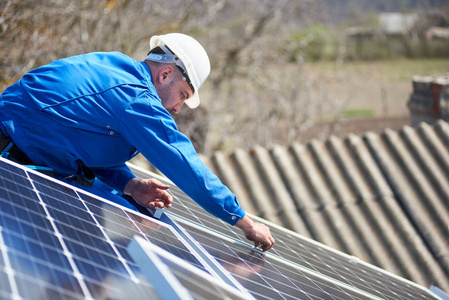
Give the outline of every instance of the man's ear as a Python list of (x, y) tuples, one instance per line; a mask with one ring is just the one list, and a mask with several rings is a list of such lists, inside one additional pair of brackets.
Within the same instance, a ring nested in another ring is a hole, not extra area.
[(159, 83), (164, 83), (168, 79), (170, 83), (172, 77), (174, 73), (174, 70), (172, 66), (170, 65), (165, 65), (164, 67), (160, 69), (158, 79)]

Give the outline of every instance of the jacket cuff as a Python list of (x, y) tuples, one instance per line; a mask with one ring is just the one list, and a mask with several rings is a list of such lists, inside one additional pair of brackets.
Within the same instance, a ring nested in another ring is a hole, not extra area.
[(230, 213), (229, 214), (228, 218), (225, 220), (223, 220), (233, 226), (241, 219), (246, 215), (245, 211), (239, 206), (234, 212)]

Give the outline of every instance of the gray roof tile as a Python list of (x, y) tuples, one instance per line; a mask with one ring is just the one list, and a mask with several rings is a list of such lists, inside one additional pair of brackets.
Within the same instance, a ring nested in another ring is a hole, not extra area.
[(425, 286), (436, 285), (449, 291), (449, 127), (447, 122), (440, 121), (433, 126), (423, 123), (417, 128), (406, 126), (397, 132), (386, 128), (380, 135), (368, 132), (362, 136), (350, 134), (343, 138), (331, 137), (325, 141), (313, 140), (306, 144), (297, 143), (287, 146), (276, 145), (269, 150), (258, 146), (248, 151), (238, 149), (228, 155), (222, 153), (213, 155), (214, 164), (212, 169), (237, 195), (247, 211), (280, 225), (416, 282)]

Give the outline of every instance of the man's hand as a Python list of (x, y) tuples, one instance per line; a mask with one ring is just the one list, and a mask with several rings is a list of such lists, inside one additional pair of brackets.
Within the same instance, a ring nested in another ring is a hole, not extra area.
[(267, 251), (271, 249), (275, 243), (275, 241), (271, 234), (269, 227), (261, 223), (257, 223), (252, 220), (247, 216), (245, 216), (234, 225), (242, 230), (246, 238), (254, 242), (254, 246), (257, 247), (261, 246), (263, 251)]
[(140, 180), (136, 178), (132, 178), (125, 186), (124, 193), (133, 197), (135, 201), (144, 207), (152, 209), (161, 208), (165, 207), (170, 208), (173, 201), (172, 196), (167, 192), (168, 186), (155, 179), (144, 179)]

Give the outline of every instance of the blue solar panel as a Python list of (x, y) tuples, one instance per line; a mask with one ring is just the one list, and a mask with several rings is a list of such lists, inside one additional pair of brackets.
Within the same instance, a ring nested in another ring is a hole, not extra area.
[(168, 251), (207, 273), (207, 270), (171, 227), (163, 223), (121, 208), (96, 197), (51, 180), (0, 160), (0, 275), (2, 279), (0, 285), (0, 298), (5, 299), (69, 299), (102, 298), (127, 299), (137, 297), (144, 298), (150, 294), (154, 287), (142, 275), (139, 268), (131, 258), (126, 248), (134, 236), (139, 236)]
[[(356, 258), (332, 249), (314, 241), (260, 219), (269, 226), (276, 241), (275, 247), (264, 256), (265, 260), (270, 259), (282, 262), (276, 264), (288, 263), (290, 267), (298, 271), (292, 272), (288, 271), (282, 276), (286, 276), (288, 280), (292, 280), (292, 276), (297, 279), (295, 272), (310, 272), (318, 275), (318, 279), (312, 279), (319, 286), (327, 283), (326, 291), (333, 295), (325, 298), (346, 299), (352, 297), (351, 292), (355, 293), (355, 298), (361, 297), (365, 294), (384, 299), (439, 299), (427, 289), (416, 284), (361, 261)], [(171, 184), (170, 191), (174, 198), (173, 207), (165, 212), (169, 215), (178, 219), (182, 227), (188, 230), (193, 236), (210, 254), (236, 245), (244, 245), (247, 249), (251, 249), (251, 245), (239, 229), (217, 219), (206, 212), (197, 204), (188, 197), (178, 188)], [(253, 282), (247, 287), (251, 292), (256, 293), (261, 289), (260, 284)], [(142, 178), (149, 175), (143, 170), (134, 167), (132, 171)], [(334, 289), (333, 285), (342, 286), (348, 290), (339, 296), (338, 291)], [(327, 278), (326, 282), (317, 282), (323, 278)], [(309, 274), (304, 280), (305, 283), (310, 278)], [(298, 294), (303, 293), (298, 285)], [(258, 297), (264, 300), (264, 293)], [(280, 288), (284, 293), (288, 288)], [(261, 281), (267, 282), (269, 276)], [(248, 261), (246, 258), (236, 260)], [(283, 266), (278, 270), (286, 270)], [(312, 297), (312, 291), (307, 296)], [(286, 295), (276, 295), (281, 298)]]
[(246, 288), (249, 290), (256, 299), (293, 299), (297, 298), (314, 299), (371, 299), (375, 297), (366, 294), (363, 290), (356, 290), (331, 279), (323, 277), (318, 274), (290, 263), (286, 261), (280, 260), (273, 256), (264, 254), (250, 249), (241, 244), (237, 244), (219, 235), (214, 234), (204, 229), (180, 220), (181, 226), (213, 256)]
[[(188, 298), (180, 295), (179, 299), (208, 299), (212, 293), (216, 299), (239, 298), (251, 295), (257, 299), (439, 299), (429, 290), (292, 232), (268, 223), (277, 241), (275, 247), (266, 254), (252, 247), (239, 230), (208, 214), (174, 185), (170, 189), (175, 201), (171, 210), (162, 210), (160, 221), (126, 209), (25, 168), (0, 159), (0, 299), (129, 299), (166, 297), (163, 290), (148, 276), (148, 269), (142, 269), (147, 262), (135, 259), (129, 250), (131, 242), (139, 239), (153, 246), (152, 251), (167, 253), (176, 258), (175, 262), (164, 255), (159, 255), (161, 264), (154, 265), (155, 271), (170, 274), (188, 291)], [(139, 177), (153, 176), (142, 171), (135, 170)]]

